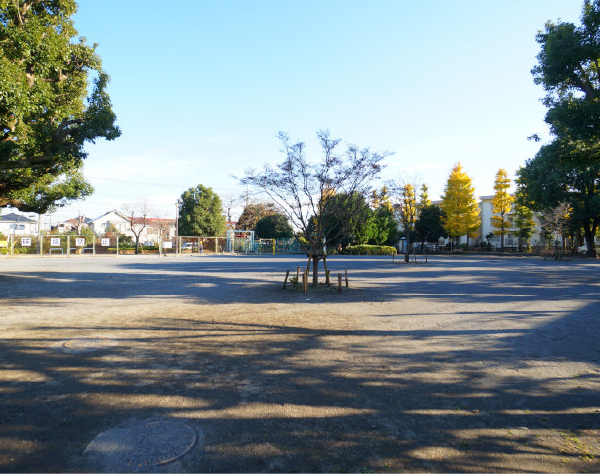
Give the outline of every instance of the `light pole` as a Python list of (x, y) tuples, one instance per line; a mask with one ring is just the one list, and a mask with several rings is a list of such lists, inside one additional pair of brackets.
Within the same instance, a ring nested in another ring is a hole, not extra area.
[(181, 201), (179, 198), (176, 202), (176, 226), (175, 230), (176, 244), (176, 255), (180, 254), (179, 243), (178, 220), (179, 211), (180, 203), (181, 205)]

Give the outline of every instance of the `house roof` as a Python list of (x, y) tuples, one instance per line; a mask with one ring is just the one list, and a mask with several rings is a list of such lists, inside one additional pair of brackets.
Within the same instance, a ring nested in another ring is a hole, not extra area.
[[(146, 217), (145, 220), (147, 226), (167, 225), (167, 226), (176, 224), (176, 219), (166, 219)], [(135, 225), (139, 225), (143, 223), (144, 218), (140, 217), (136, 217), (132, 220)]]
[(123, 219), (128, 221), (131, 219), (130, 218), (121, 212), (117, 210), (112, 210), (107, 212), (106, 212), (98, 217), (95, 217), (97, 218), (91, 220), (90, 223), (92, 223), (112, 213), (114, 213), (116, 214)]
[(35, 223), (38, 221), (34, 219), (31, 219), (23, 215), (12, 213), (8, 214), (7, 214), (0, 216), (0, 220), (4, 223), (9, 222), (17, 222), (24, 223), (26, 222)]
[[(73, 218), (64, 221), (61, 223), (77, 226), (79, 222), (79, 218)], [(92, 220), (92, 219), (85, 217), (84, 216), (83, 222), (84, 224), (88, 224), (93, 221)]]

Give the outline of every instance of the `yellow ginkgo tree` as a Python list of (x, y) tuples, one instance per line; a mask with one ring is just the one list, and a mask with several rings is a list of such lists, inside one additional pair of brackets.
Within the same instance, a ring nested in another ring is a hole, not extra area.
[(479, 206), (475, 197), (475, 193), (471, 178), (467, 174), (463, 169), (460, 161), (453, 168), (448, 178), (442, 199), (441, 207), (445, 215), (443, 219), (444, 229), (450, 237), (457, 238), (460, 243), (460, 236), (467, 235), (467, 249), (468, 247), (469, 237), (474, 236), (479, 229), (481, 224)]
[(493, 209), (492, 224), (495, 230), (495, 233), (500, 235), (501, 239), (501, 250), (504, 250), (505, 235), (509, 232), (509, 223), (505, 215), (511, 211), (514, 196), (510, 196), (509, 189), (512, 181), (508, 178), (507, 171), (503, 169), (499, 169), (496, 175), (494, 186), (495, 193), (492, 202)]

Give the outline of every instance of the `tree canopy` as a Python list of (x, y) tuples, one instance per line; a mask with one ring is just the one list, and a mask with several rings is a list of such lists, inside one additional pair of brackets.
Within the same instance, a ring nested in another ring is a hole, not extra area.
[[(595, 256), (594, 237), (600, 223), (600, 160), (594, 161), (590, 155), (597, 156), (600, 149), (600, 141), (596, 147), (584, 147), (582, 143), (577, 144), (561, 140), (556, 140), (551, 143), (542, 147), (533, 159), (527, 161), (525, 166), (518, 171), (518, 181), (523, 190), (526, 206), (539, 212), (555, 207), (562, 202), (569, 202), (571, 206), (570, 218), (572, 225), (583, 230), (587, 245), (589, 255)], [(585, 156), (590, 160), (588, 165), (578, 164)]]
[(255, 229), (255, 233), (258, 238), (275, 239), (289, 238), (293, 237), (293, 230), (289, 223), (288, 219), (283, 214), (270, 214), (261, 218), (257, 223)]
[(272, 215), (277, 213), (277, 209), (275, 203), (262, 203), (250, 203), (245, 206), (242, 213), (239, 218), (237, 224), (237, 229), (246, 230), (255, 230), (256, 226), (260, 219), (267, 216)]
[(417, 237), (423, 242), (436, 243), (442, 237), (447, 237), (447, 234), (444, 229), (443, 224), (443, 212), (439, 206), (432, 204), (420, 207), (419, 215), (415, 223), (415, 229)]
[(178, 229), (178, 234), (185, 236), (220, 236), (224, 234), (226, 229), (226, 222), (222, 207), (222, 203), (219, 197), (212, 189), (200, 184), (194, 188), (190, 188), (181, 195), (181, 199), (179, 204)]
[[(70, 200), (88, 196), (93, 190), (79, 172), (86, 154), (84, 145), (101, 137), (112, 140), (120, 135), (106, 90), (109, 79), (107, 74), (102, 70), (101, 61), (95, 50), (97, 45), (88, 46), (84, 38), (79, 38), (71, 17), (78, 7), (74, 0), (0, 0), (0, 207), (11, 205), (23, 211), (44, 212), (52, 206), (61, 206)], [(90, 81), (94, 84), (88, 96)]]
[(547, 22), (544, 31), (539, 32), (536, 37), (541, 49), (537, 57), (538, 63), (532, 70), (535, 83), (543, 86), (546, 93), (544, 103), (548, 109), (545, 119), (553, 135), (553, 139), (550, 143), (542, 145), (538, 153), (518, 173), (518, 181), (523, 190), (527, 206), (539, 212), (555, 207), (561, 202), (569, 202), (572, 208), (570, 216), (571, 224), (583, 229), (590, 256), (595, 256), (594, 237), (600, 221), (600, 77), (600, 0), (585, 0), (580, 25), (564, 22)]

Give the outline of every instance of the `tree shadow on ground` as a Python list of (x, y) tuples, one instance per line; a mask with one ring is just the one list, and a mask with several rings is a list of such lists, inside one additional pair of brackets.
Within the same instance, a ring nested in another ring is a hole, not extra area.
[[(294, 471), (308, 472), (427, 471), (526, 471), (530, 472), (599, 470), (600, 384), (597, 269), (570, 266), (569, 285), (561, 274), (537, 265), (491, 266), (467, 262), (455, 282), (447, 273), (408, 267), (381, 269), (390, 263), (375, 260), (356, 266), (356, 277), (372, 286), (361, 290), (385, 301), (417, 301), (424, 327), (404, 329), (380, 326), (391, 320), (398, 326), (417, 313), (401, 313), (381, 303), (364, 323), (349, 326), (333, 317), (327, 321), (291, 316), (289, 304), (267, 313), (257, 300), (233, 296), (233, 302), (252, 303), (246, 313), (227, 313), (228, 301), (209, 295), (204, 298), (223, 310), (213, 313), (197, 309), (133, 320), (114, 318), (105, 324), (85, 323), (74, 316), (44, 326), (23, 320), (16, 336), (0, 341), (0, 471), (103, 471), (82, 453), (95, 436), (128, 420), (169, 419), (184, 420), (204, 431), (204, 441), (178, 463), (175, 470), (215, 472)], [(17, 290), (42, 282), (39, 298), (50, 298), (52, 284), (67, 285), (65, 292), (89, 290), (93, 298), (122, 300), (146, 297), (141, 285), (122, 289), (127, 279), (144, 278), (160, 297), (174, 294), (163, 282), (177, 273), (183, 279), (181, 296), (189, 296), (193, 283), (189, 265), (156, 270), (129, 269), (113, 291), (107, 282), (111, 274), (29, 275), (16, 279)], [(69, 351), (63, 344), (73, 337), (101, 337), (111, 338), (111, 345), (89, 352)], [(445, 314), (428, 311), (428, 304), (446, 301), (453, 316), (476, 319), (448, 327), (438, 325)], [(547, 301), (575, 300), (581, 295), (578, 310), (549, 309)], [(216, 265), (200, 277), (239, 283)], [(502, 310), (501, 302), (515, 302), (524, 305)], [(25, 304), (28, 299), (17, 294), (12, 300)], [(282, 301), (279, 296), (266, 299), (265, 303)], [(477, 307), (482, 300), (492, 306)], [(536, 309), (536, 301), (547, 305)]]
[[(520, 455), (534, 463), (522, 467), (528, 471), (543, 471), (565, 457), (571, 466), (599, 467), (596, 461), (583, 459), (591, 441), (573, 445), (570, 453), (564, 450), (566, 436), (597, 440), (600, 416), (592, 410), (597, 406), (600, 372), (573, 373), (567, 381), (562, 373), (531, 376), (530, 369), (540, 358), (551, 364), (546, 354), (522, 352), (525, 339), (553, 331), (552, 327), (517, 332), (508, 330), (485, 349), (459, 348), (442, 341), (449, 335), (466, 343), (472, 335), (468, 332), (430, 331), (426, 334), (409, 331), (330, 330), (224, 321), (219, 323), (191, 318), (149, 320), (149, 327), (115, 326), (110, 332), (121, 335), (113, 346), (87, 353), (68, 352), (58, 339), (37, 338), (5, 341), (0, 344), (5, 377), (0, 387), (4, 397), (0, 412), (3, 453), (0, 466), (3, 471), (74, 470), (95, 469), (81, 453), (96, 435), (128, 419), (180, 419), (196, 423), (207, 432), (205, 444), (182, 463), (187, 471), (336, 471), (384, 470), (505, 471), (501, 460)], [(583, 358), (561, 350), (559, 343), (551, 349), (555, 363)], [(73, 327), (83, 336), (107, 331), (105, 327)], [(539, 436), (539, 431), (555, 433), (555, 441)], [(575, 337), (580, 329), (575, 327), (562, 337)], [(532, 459), (547, 456), (546, 464), (536, 464)], [(51, 328), (31, 328), (41, 334)]]
[(331, 260), (330, 265), (334, 272), (349, 270), (350, 289), (343, 288), (341, 294), (334, 291), (311, 291), (307, 294), (302, 293), (300, 286), (282, 291), (282, 286), (286, 269), (295, 277), (295, 269), (305, 259), (256, 259), (235, 258), (194, 258), (185, 260), (145, 260), (141, 262), (121, 261), (115, 262), (114, 271), (94, 271), (92, 264), (84, 269), (60, 271), (35, 271), (7, 272), (0, 276), (0, 298), (21, 305), (38, 305), (40, 300), (51, 298), (115, 299), (140, 299), (163, 296), (192, 304), (257, 303), (296, 303), (310, 301), (314, 303), (333, 302), (392, 301), (412, 298), (446, 300), (461, 303), (480, 302), (529, 301), (533, 298), (560, 299), (574, 298), (600, 300), (600, 268), (568, 261), (567, 266), (530, 258), (468, 259), (431, 258), (428, 265), (393, 265), (388, 258), (357, 258), (339, 257)]

